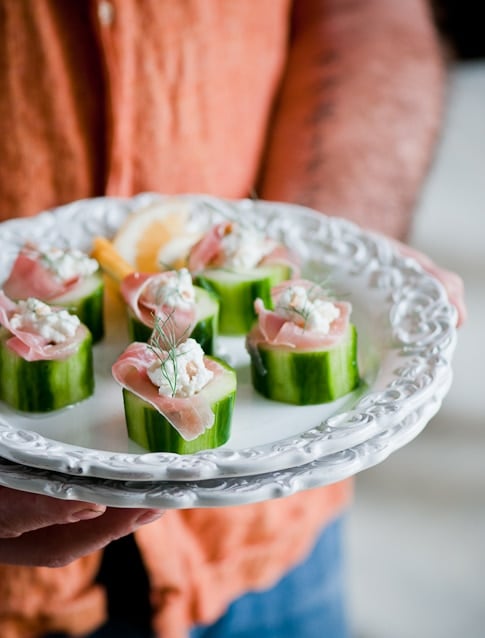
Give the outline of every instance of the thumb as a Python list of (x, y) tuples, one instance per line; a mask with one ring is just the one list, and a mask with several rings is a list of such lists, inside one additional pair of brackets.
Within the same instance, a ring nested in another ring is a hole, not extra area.
[(71, 501), (58, 499), (43, 495), (33, 494), (0, 486), (0, 538), (13, 538), (29, 532), (56, 524), (65, 524), (95, 518), (103, 514), (106, 510), (106, 506), (80, 501)]

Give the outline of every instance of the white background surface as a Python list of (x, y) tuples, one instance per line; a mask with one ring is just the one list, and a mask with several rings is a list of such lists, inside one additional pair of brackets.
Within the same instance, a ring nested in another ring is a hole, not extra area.
[(484, 638), (485, 632), (485, 247), (485, 62), (462, 63), (451, 70), (446, 125), (436, 159), (418, 208), (412, 244), (427, 253), (439, 264), (460, 274), (465, 282), (469, 319), (460, 332), (454, 362), (454, 382), (440, 412), (414, 442), (392, 456), (384, 463), (359, 475), (356, 487), (356, 498), (348, 528), (351, 608), (356, 638)]

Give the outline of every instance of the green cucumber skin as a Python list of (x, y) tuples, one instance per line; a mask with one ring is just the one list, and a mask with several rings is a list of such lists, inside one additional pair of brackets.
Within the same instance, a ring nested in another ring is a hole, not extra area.
[(256, 298), (261, 298), (266, 308), (272, 308), (271, 288), (285, 280), (290, 276), (290, 267), (283, 266), (265, 269), (266, 273), (271, 270), (271, 274), (266, 274), (258, 278), (252, 278), (245, 281), (242, 278), (232, 283), (218, 281), (218, 270), (208, 270), (196, 276), (195, 281), (197, 285), (215, 294), (220, 299), (219, 334), (227, 336), (245, 335), (252, 327), (256, 319), (256, 314), (254, 308), (254, 302)]
[(128, 330), (129, 336), (131, 341), (148, 342), (154, 328), (146, 325), (139, 320), (128, 310)]
[(165, 418), (154, 408), (128, 390), (123, 389), (123, 398), (128, 435), (136, 443), (152, 452), (169, 452), (181, 454), (191, 454), (202, 450), (216, 448), (226, 443), (230, 436), (231, 422), (236, 394), (235, 390), (212, 406), (215, 417), (214, 425), (192, 441), (185, 440)]
[(354, 390), (359, 385), (359, 375), (357, 361), (357, 333), (355, 327), (351, 324), (348, 338), (341, 344), (326, 351), (302, 351), (294, 352), (284, 349), (258, 347), (259, 361), (255, 362), (251, 359), (251, 377), (254, 388), (261, 394), (271, 400), (298, 405), (309, 405), (329, 402), (337, 399)]
[(94, 394), (94, 380), (92, 346), (92, 338), (90, 333), (80, 345), (78, 351), (66, 359), (60, 360), (47, 360), (27, 362), (7, 347), (6, 340), (12, 335), (3, 328), (0, 332), (0, 399), (17, 410), (29, 412), (50, 412), (79, 402)]
[(215, 354), (216, 342), (219, 332), (220, 308), (219, 300), (215, 294), (202, 288), (194, 286), (196, 303), (197, 315), (198, 320), (190, 336), (198, 342), (206, 355), (210, 356)]
[(123, 388), (123, 399), (125, 410), (125, 418), (129, 437), (144, 448), (152, 452), (171, 452), (181, 454), (191, 454), (206, 449), (210, 449), (221, 446), (229, 439), (231, 424), (237, 389), (237, 380), (235, 371), (225, 362), (216, 357), (210, 357), (224, 368), (222, 375), (213, 385), (209, 384), (203, 391), (210, 402), (214, 415), (214, 425), (192, 441), (186, 441), (157, 410), (127, 389)]
[(216, 341), (218, 332), (218, 316), (214, 314), (214, 316), (202, 319), (196, 324), (190, 336), (196, 341), (198, 342), (206, 355), (213, 355), (215, 352)]
[[(190, 336), (198, 342), (206, 354), (210, 355), (214, 354), (215, 347), (215, 343), (217, 336), (217, 315), (200, 320), (195, 326)], [(153, 332), (153, 328), (144, 324), (130, 313), (128, 314), (128, 329), (130, 337), (133, 341), (148, 342)]]
[(57, 305), (66, 308), (70, 313), (78, 316), (81, 322), (88, 327), (92, 334), (93, 343), (96, 343), (104, 337), (104, 282), (101, 275), (99, 275), (99, 285), (89, 294), (78, 299), (71, 298), (65, 300), (61, 297), (56, 299), (52, 299), (48, 302), (52, 305)]

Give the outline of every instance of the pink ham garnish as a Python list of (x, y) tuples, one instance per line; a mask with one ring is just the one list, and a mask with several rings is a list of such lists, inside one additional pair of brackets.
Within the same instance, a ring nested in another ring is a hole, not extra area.
[(12, 299), (25, 299), (32, 297), (47, 301), (62, 295), (73, 289), (80, 281), (79, 275), (64, 282), (41, 262), (41, 253), (34, 245), (26, 244), (18, 254), (8, 278), (4, 283), (2, 287), (6, 294)]
[[(278, 315), (275, 311), (265, 309), (262, 299), (257, 299), (254, 304), (256, 313), (258, 317), (258, 321), (247, 337), (246, 343), (250, 352), (254, 352), (255, 347), (259, 344), (265, 344), (301, 350), (320, 348), (329, 348), (336, 345), (344, 338), (349, 324), (351, 305), (347, 302), (332, 302), (340, 309), (340, 316), (330, 323), (330, 331), (326, 334), (305, 327)], [(275, 286), (272, 290), (272, 298), (275, 305), (281, 293), (289, 287), (300, 286), (307, 290), (317, 285), (315, 283), (305, 280), (292, 280)]]
[(230, 231), (232, 227), (232, 222), (228, 221), (224, 221), (213, 226), (191, 249), (188, 260), (188, 270), (193, 273), (199, 272), (208, 267), (215, 267), (219, 265), (224, 255), (221, 245), (221, 241)]
[(87, 328), (81, 324), (73, 337), (69, 338), (62, 342), (57, 344), (49, 342), (39, 334), (22, 329), (11, 328), (10, 318), (18, 311), (17, 304), (7, 297), (4, 292), (0, 290), (0, 324), (4, 326), (13, 336), (6, 340), (6, 345), (14, 352), (27, 361), (54, 360), (62, 360), (67, 358), (76, 352), (81, 342), (85, 339), (88, 334)]
[(153, 327), (155, 322), (155, 317), (159, 317), (163, 320), (170, 317), (170, 326), (173, 330), (175, 339), (178, 340), (185, 334), (189, 334), (192, 330), (196, 322), (196, 310), (194, 305), (191, 309), (173, 308), (162, 305), (158, 305), (149, 299), (144, 293), (150, 281), (163, 283), (167, 278), (167, 273), (154, 274), (133, 272), (126, 276), (121, 283), (120, 291), (125, 301), (134, 314), (136, 318), (148, 327)]
[[(223, 238), (231, 232), (234, 222), (228, 221), (224, 221), (213, 226), (192, 248), (189, 255), (188, 264), (189, 271), (193, 273), (197, 273), (209, 267), (220, 267), (224, 266), (225, 255), (221, 244)], [(262, 258), (258, 265), (266, 265), (281, 264), (290, 267), (293, 276), (298, 276), (300, 268), (299, 259), (286, 246), (279, 244), (269, 253)]]
[[(214, 424), (214, 414), (209, 403), (200, 393), (189, 397), (171, 397), (160, 395), (157, 386), (152, 383), (147, 374), (147, 370), (158, 357), (145, 343), (134, 342), (125, 350), (115, 362), (112, 367), (113, 376), (118, 383), (149, 404), (164, 416), (184, 439), (188, 441), (193, 440)], [(205, 365), (216, 375), (222, 374), (222, 367), (212, 360), (204, 358)]]

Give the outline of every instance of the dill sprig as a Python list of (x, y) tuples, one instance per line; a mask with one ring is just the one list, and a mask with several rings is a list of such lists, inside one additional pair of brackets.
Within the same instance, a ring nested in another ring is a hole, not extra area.
[(318, 282), (313, 282), (312, 286), (309, 287), (307, 294), (310, 295), (313, 291), (318, 290), (322, 292), (324, 296), (330, 299), (335, 296), (331, 291), (329, 284), (330, 280), (330, 276), (326, 276), (322, 281)]
[[(210, 202), (203, 202), (203, 206), (211, 212), (225, 221), (228, 221), (238, 226), (249, 230), (254, 229), (258, 230), (255, 225), (242, 216), (236, 214), (236, 212), (232, 210), (230, 211), (224, 210), (216, 206)], [(210, 230), (210, 227), (219, 222), (215, 221), (210, 223), (208, 230)]]
[[(154, 328), (148, 342), (147, 347), (156, 355), (160, 362), (160, 366), (161, 374), (167, 382), (171, 391), (172, 398), (176, 395), (178, 379), (177, 347), (186, 340), (190, 330), (190, 326), (187, 327), (177, 339), (172, 312), (164, 318), (157, 316), (154, 317)], [(172, 362), (173, 376), (169, 373), (168, 362)]]
[(278, 303), (276, 307), (280, 309), (291, 315), (295, 315), (302, 318), (303, 322), (302, 329), (305, 330), (307, 326), (307, 322), (309, 318), (311, 311), (309, 304), (309, 300), (306, 299), (303, 308), (298, 308), (290, 304), (285, 305)]
[(57, 268), (56, 260), (51, 258), (47, 253), (48, 252), (41, 252), (40, 254), (42, 262), (46, 265), (45, 266), (55, 274), (58, 275)]
[(320, 289), (327, 298), (332, 301), (339, 300), (346, 298), (350, 296), (348, 292), (340, 292), (337, 294), (335, 290), (334, 285), (332, 282), (332, 276), (333, 275), (329, 274), (320, 281), (312, 283), (314, 284), (309, 288), (308, 293), (309, 293), (315, 289)]

